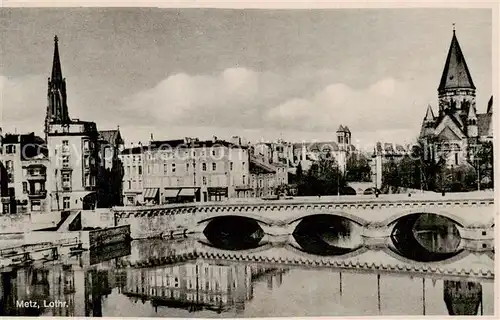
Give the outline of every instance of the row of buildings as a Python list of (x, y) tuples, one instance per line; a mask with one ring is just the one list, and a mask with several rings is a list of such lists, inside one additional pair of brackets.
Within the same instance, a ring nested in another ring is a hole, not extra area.
[(201, 140), (194, 138), (187, 138), (176, 140), (151, 140), (148, 144), (123, 149), (119, 156), (124, 168), (123, 185), (123, 197), (125, 205), (147, 204), (161, 204), (175, 202), (195, 202), (219, 201), (230, 198), (269, 197), (275, 196), (289, 184), (289, 173), (293, 173), (298, 164), (306, 171), (313, 162), (324, 156), (336, 159), (340, 168), (345, 170), (347, 155), (353, 148), (350, 143), (351, 135), (342, 125), (337, 133), (339, 142), (289, 143), (281, 140), (273, 143), (263, 143), (250, 144), (235, 136), (229, 142), (215, 137), (210, 140)]

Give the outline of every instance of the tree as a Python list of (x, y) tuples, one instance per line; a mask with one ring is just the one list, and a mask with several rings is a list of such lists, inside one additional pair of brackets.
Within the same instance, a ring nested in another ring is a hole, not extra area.
[(296, 168), (296, 175), (297, 179), (302, 179), (303, 175), (303, 171), (302, 167), (301, 162), (299, 162)]
[(371, 175), (371, 170), (368, 159), (364, 155), (359, 152), (355, 152), (350, 154), (347, 160), (346, 165), (347, 170), (346, 175), (346, 181), (359, 181), (366, 182), (371, 181), (370, 173)]
[(305, 196), (334, 195), (338, 193), (342, 193), (342, 189), (346, 186), (344, 175), (340, 171), (335, 161), (332, 159), (323, 158), (313, 163), (305, 175), (301, 175), (302, 179), (297, 180), (298, 196)]

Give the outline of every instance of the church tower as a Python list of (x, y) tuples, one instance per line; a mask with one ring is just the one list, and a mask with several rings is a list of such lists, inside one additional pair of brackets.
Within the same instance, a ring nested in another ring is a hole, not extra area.
[(467, 115), (469, 107), (475, 104), (476, 88), (473, 82), (463, 54), (456, 35), (455, 29), (453, 29), (453, 35), (442, 75), (438, 89), (439, 111), (440, 118), (445, 114), (452, 114), (458, 116), (459, 119), (464, 119)]
[(62, 75), (58, 46), (58, 37), (54, 36), (54, 49), (52, 69), (51, 77), (48, 80), (48, 90), (47, 97), (48, 101), (45, 124), (45, 132), (47, 135), (49, 128), (49, 124), (69, 124), (70, 122), (68, 111), (66, 91), (66, 82)]

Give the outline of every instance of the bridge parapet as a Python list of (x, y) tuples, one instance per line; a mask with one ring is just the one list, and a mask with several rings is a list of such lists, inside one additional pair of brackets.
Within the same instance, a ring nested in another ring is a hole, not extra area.
[(491, 229), (494, 223), (494, 198), (487, 193), (467, 193), (438, 198), (400, 197), (390, 197), (372, 198), (353, 196), (314, 198), (270, 201), (256, 200), (252, 202), (236, 203), (232, 202), (179, 204), (149, 207), (126, 207), (112, 208), (119, 225), (130, 224), (132, 237), (137, 239), (139, 234), (159, 234), (173, 230), (184, 229), (199, 231), (200, 226), (217, 217), (234, 215), (255, 219), (264, 226), (277, 227), (282, 227), (293, 224), (306, 216), (321, 214), (328, 214), (344, 217), (353, 221), (376, 233), (384, 229), (386, 234), (391, 225), (400, 218), (415, 213), (431, 213), (447, 217), (454, 221), (473, 239), (482, 239), (485, 230), (488, 237), (492, 236)]

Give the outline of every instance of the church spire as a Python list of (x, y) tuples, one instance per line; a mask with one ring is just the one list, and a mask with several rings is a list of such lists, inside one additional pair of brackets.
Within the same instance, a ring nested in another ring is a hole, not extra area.
[(492, 114), (493, 112), (493, 96), (491, 96), (490, 100), (489, 100), (487, 108), (487, 112), (488, 114)]
[(444, 68), (438, 90), (440, 94), (445, 92), (449, 89), (476, 89), (474, 85), (468, 68), (464, 57), (457, 38), (456, 36), (455, 27), (453, 27), (453, 35)]
[(427, 121), (434, 121), (435, 116), (434, 115), (431, 105), (429, 103), (424, 120)]
[(53, 59), (52, 72), (51, 77), (52, 81), (59, 81), (63, 80), (62, 75), (61, 65), (60, 61), (58, 45), (58, 38), (56, 34), (54, 37), (54, 52)]
[(54, 36), (54, 48), (52, 69), (51, 76), (48, 80), (48, 91), (47, 95), (48, 101), (46, 116), (45, 131), (48, 132), (48, 126), (53, 123), (66, 124), (70, 122), (70, 121), (66, 99), (66, 83), (62, 75), (58, 44), (58, 37)]

